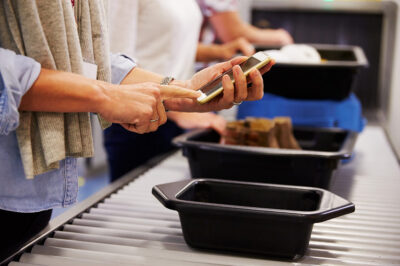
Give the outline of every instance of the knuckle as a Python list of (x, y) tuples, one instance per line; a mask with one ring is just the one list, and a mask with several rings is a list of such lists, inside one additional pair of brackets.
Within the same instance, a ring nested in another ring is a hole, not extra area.
[(155, 87), (154, 88), (152, 92), (153, 96), (157, 99), (159, 99), (161, 96), (161, 92), (159, 88)]
[(150, 108), (149, 106), (149, 108), (152, 113), (154, 111), (152, 110), (156, 107), (157, 103), (157, 100), (155, 98), (151, 98), (149, 101)]

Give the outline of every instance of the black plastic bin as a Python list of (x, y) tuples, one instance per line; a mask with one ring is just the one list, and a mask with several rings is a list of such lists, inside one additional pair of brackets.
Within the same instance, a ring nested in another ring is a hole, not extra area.
[(260, 182), (280, 184), (308, 186), (324, 188), (329, 188), (334, 171), (338, 166), (341, 160), (350, 158), (357, 136), (356, 132), (333, 128), (294, 127), (294, 134), (303, 150), (294, 150), (219, 144), (220, 137), (217, 132), (210, 130), (198, 130), (184, 134), (175, 138), (172, 143), (182, 148), (184, 156), (188, 158), (192, 178), (212, 178), (254, 182)]
[[(354, 86), (355, 77), (361, 68), (369, 65), (362, 48), (355, 46), (311, 44), (320, 54), (322, 59), (327, 60), (318, 64), (295, 63), (278, 63), (273, 66), (272, 69), (263, 76), (264, 82), (264, 87), (266, 92), (289, 98), (300, 99), (319, 99), (342, 100), (348, 97)], [(276, 49), (278, 47), (263, 47), (259, 46), (256, 50), (260, 51), (272, 49)]]
[(296, 259), (304, 255), (307, 249), (313, 227), (313, 223), (325, 221), (354, 211), (355, 207), (352, 203), (328, 191), (316, 188), (290, 186), (205, 179), (188, 180), (155, 186), (152, 191), (155, 196), (165, 207), (178, 211), (185, 240), (188, 245), (193, 247), (253, 253), (292, 259)]

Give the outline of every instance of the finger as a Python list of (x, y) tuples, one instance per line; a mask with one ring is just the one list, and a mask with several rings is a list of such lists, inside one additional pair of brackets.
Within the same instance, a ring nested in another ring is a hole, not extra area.
[(133, 132), (137, 133), (136, 128), (134, 124), (123, 123), (119, 124), (125, 129), (131, 132)]
[(148, 132), (145, 130), (149, 127), (147, 125), (137, 126), (137, 124), (121, 123), (120, 125), (127, 130), (131, 132), (138, 133), (138, 134), (142, 134)]
[(141, 124), (137, 124), (135, 125), (136, 129), (136, 133), (142, 134), (150, 132), (149, 131), (150, 123), (150, 119), (148, 122)]
[(157, 130), (159, 125), (159, 118), (157, 110), (155, 110), (153, 115), (149, 122), (147, 132), (153, 132)]
[(229, 76), (228, 75), (224, 75), (222, 79), (223, 91), (223, 97), (221, 98), (220, 99), (221, 108), (229, 108), (233, 106), (234, 96), (234, 86)]
[(190, 89), (176, 86), (172, 85), (159, 85), (161, 94), (161, 99), (163, 100), (171, 98), (190, 98), (194, 99), (199, 97), (202, 94), (200, 92)]
[(237, 57), (236, 57), (230, 60), (229, 62), (231, 65), (231, 67), (235, 65), (239, 64), (247, 60), (249, 58), (246, 56), (239, 56)]
[(159, 120), (156, 122), (158, 122), (158, 126), (160, 126), (166, 123), (167, 119), (167, 115), (165, 109), (165, 107), (162, 101), (160, 101), (157, 105), (157, 109)]
[[(159, 126), (160, 118), (159, 112), (158, 112), (160, 109), (160, 104), (162, 104), (160, 98), (159, 99), (158, 97), (157, 102), (153, 108), (153, 113), (150, 120), (149, 121), (149, 126), (147, 130), (147, 132), (153, 132), (157, 130)], [(164, 107), (161, 108), (164, 109)]]
[(239, 48), (242, 53), (246, 56), (250, 56), (255, 53), (255, 49), (254, 46), (245, 39), (244, 38), (240, 38), (239, 41)]
[(200, 106), (197, 102), (197, 100), (195, 99), (180, 98), (176, 98), (174, 99), (166, 99), (164, 102), (165, 109), (169, 110), (170, 111), (192, 112), (197, 110)]
[(237, 102), (239, 102), (244, 101), (247, 97), (247, 81), (242, 70), (239, 66), (237, 66), (237, 65), (233, 67), (233, 74), (235, 81), (234, 101)]
[[(209, 69), (214, 71), (211, 72), (215, 75), (210, 76), (210, 78), (215, 78), (221, 74), (231, 69), (234, 65), (233, 63), (232, 65), (232, 60), (220, 63), (216, 64), (215, 65), (208, 68)], [(240, 61), (240, 59), (235, 60), (239, 62), (239, 63), (244, 61), (245, 60)], [(246, 57), (240, 56), (242, 57), (235, 57), (238, 58), (248, 58)]]
[(250, 72), (249, 76), (252, 83), (252, 85), (248, 90), (248, 95), (246, 100), (258, 100), (262, 98), (264, 94), (264, 86), (262, 76), (260, 72), (258, 70), (254, 69), (254, 70)]

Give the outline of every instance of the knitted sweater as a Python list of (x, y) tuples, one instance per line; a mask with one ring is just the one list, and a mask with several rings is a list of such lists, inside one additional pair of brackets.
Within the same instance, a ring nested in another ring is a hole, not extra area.
[[(70, 0), (1, 0), (0, 5), (0, 46), (32, 58), (41, 63), (43, 68), (53, 69), (81, 74), (83, 73), (83, 60), (94, 63), (98, 66), (97, 79), (110, 82), (110, 71), (109, 52), (105, 5), (102, 0), (75, 0), (74, 10)], [(17, 135), (19, 147), (26, 177), (33, 178), (37, 175), (59, 167), (59, 161), (68, 157), (88, 157), (93, 155), (93, 146), (90, 122), (88, 113), (67, 113), (33, 112), (22, 111), (20, 115), (20, 124), (17, 130)], [(103, 121), (103, 126), (107, 126), (107, 122)]]

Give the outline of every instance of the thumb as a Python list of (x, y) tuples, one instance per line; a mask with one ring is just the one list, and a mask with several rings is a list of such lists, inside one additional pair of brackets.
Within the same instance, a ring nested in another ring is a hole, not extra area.
[(231, 67), (235, 65), (239, 64), (247, 60), (249, 58), (246, 56), (239, 56), (237, 57), (236, 57), (230, 60), (229, 62), (231, 65)]
[(246, 56), (250, 56), (254, 54), (255, 50), (253, 45), (249, 43), (243, 43), (240, 49), (242, 53)]
[(161, 98), (163, 100), (171, 98), (197, 98), (201, 96), (201, 92), (177, 86), (171, 85), (160, 85)]

